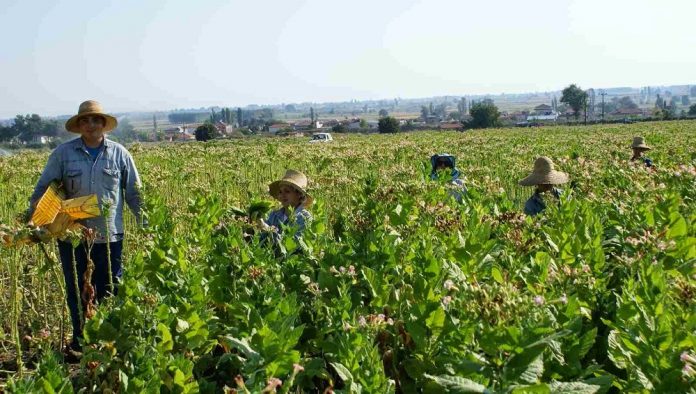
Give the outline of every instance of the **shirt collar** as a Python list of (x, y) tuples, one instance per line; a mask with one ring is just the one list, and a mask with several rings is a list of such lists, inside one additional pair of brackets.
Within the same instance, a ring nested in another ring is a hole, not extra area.
[[(81, 137), (79, 137), (75, 139), (76, 143), (75, 144), (75, 149), (77, 150), (81, 150), (83, 151), (87, 149), (87, 147)], [(105, 136), (103, 142), (102, 146), (106, 149), (113, 146), (113, 142), (111, 141)]]

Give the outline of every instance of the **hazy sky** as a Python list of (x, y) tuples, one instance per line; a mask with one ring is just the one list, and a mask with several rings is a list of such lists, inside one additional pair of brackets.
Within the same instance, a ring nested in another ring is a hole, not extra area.
[(216, 105), (231, 106), (315, 101), (327, 101), (554, 90), (576, 81), (582, 88), (696, 83), (696, 1), (692, 0), (378, 0), (180, 1), (122, 0), (116, 1), (0, 0), (0, 81), (0, 118), (22, 113), (49, 115), (74, 113), (82, 100), (93, 98), (102, 102), (108, 111), (155, 110)]

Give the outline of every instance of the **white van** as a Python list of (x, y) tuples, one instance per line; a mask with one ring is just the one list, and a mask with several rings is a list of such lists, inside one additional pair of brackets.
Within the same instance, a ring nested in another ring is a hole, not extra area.
[(313, 134), (312, 139), (309, 141), (310, 143), (327, 142), (333, 141), (332, 137), (330, 133), (317, 133)]

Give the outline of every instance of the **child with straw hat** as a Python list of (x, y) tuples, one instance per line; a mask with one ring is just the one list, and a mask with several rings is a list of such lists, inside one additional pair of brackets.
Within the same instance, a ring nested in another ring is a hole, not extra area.
[(266, 232), (262, 235), (261, 240), (264, 241), (270, 234), (275, 245), (278, 245), (283, 231), (283, 226), (293, 225), (297, 226), (297, 230), (294, 236), (298, 240), (305, 228), (306, 223), (312, 220), (312, 216), (308, 209), (313, 204), (313, 199), (307, 192), (307, 177), (302, 173), (298, 171), (289, 169), (281, 179), (273, 182), (269, 186), (269, 192), (271, 196), (278, 200), (281, 204), (280, 208), (271, 212), (266, 220), (262, 221), (262, 226)]
[(644, 157), (644, 153), (652, 149), (652, 148), (648, 146), (645, 142), (644, 138), (640, 136), (636, 136), (638, 137), (634, 137), (632, 145), (633, 153), (631, 160), (633, 162), (638, 161), (642, 161), (646, 167), (653, 167), (653, 163), (650, 158)]
[(547, 157), (542, 156), (535, 160), (533, 172), (525, 178), (519, 181), (519, 185), (524, 186), (537, 186), (534, 194), (526, 201), (524, 210), (525, 214), (532, 216), (536, 215), (544, 210), (546, 205), (542, 196), (549, 191), (557, 200), (560, 197), (561, 191), (553, 186), (566, 183), (569, 178), (567, 174), (563, 172), (554, 169), (554, 163)]

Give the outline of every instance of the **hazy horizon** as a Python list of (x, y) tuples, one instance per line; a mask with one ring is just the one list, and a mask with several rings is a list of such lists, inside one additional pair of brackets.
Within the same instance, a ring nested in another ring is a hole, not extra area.
[(475, 1), (415, 0), (372, 2), (361, 0), (350, 2), (307, 0), (245, 2), (206, 0), (195, 3), (180, 1), (155, 1), (143, 3), (130, 0), (100, 4), (65, 1), (8, 1), (0, 18), (0, 34), (8, 38), (0, 55), (0, 70), (7, 85), (0, 97), (0, 119), (29, 112), (51, 116), (74, 113), (81, 101), (92, 98), (101, 101), (109, 112), (145, 111), (216, 106), (269, 105), (287, 103), (414, 98), (451, 95), (513, 94), (559, 90), (573, 82), (584, 88), (689, 84), (696, 68), (696, 37), (689, 22), (696, 10), (696, 3), (683, 0), (646, 1), (540, 0), (523, 3), (495, 0), (483, 4)]

